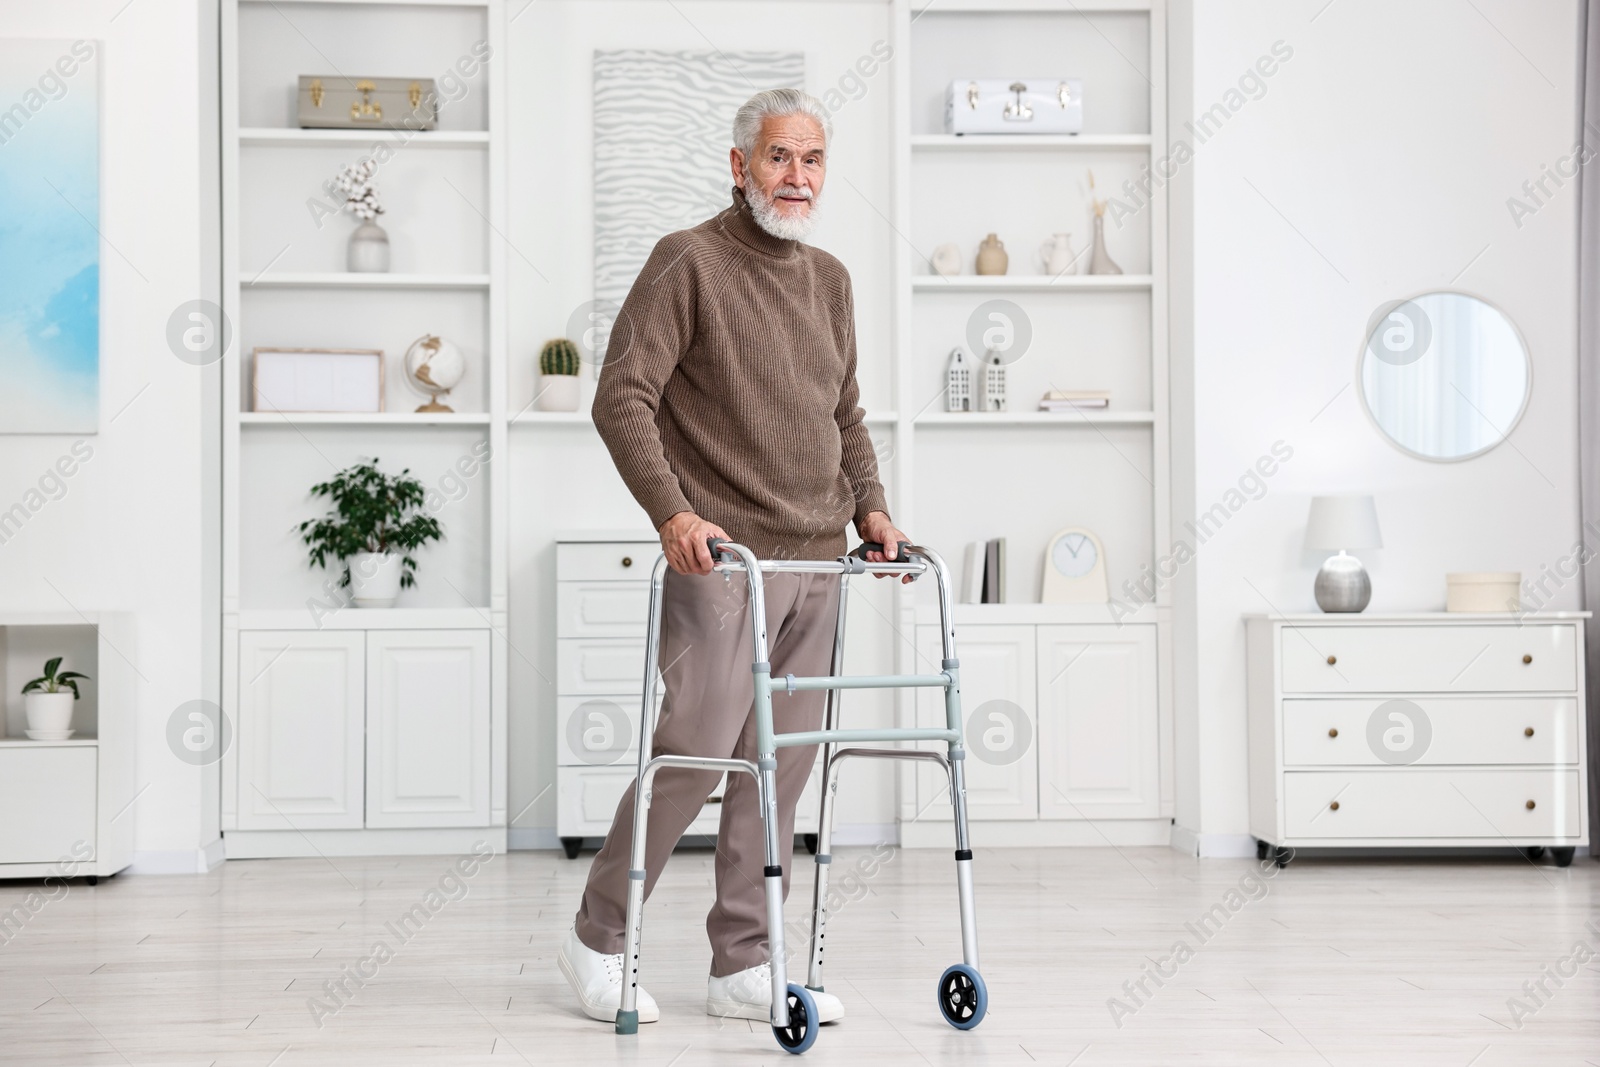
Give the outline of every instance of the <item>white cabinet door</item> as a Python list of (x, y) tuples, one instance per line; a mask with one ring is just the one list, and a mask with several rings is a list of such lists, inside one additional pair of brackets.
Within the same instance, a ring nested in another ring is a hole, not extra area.
[(239, 634), (238, 767), (237, 800), (239, 829), (292, 830), (360, 828), (363, 823), (364, 634), (350, 631), (244, 631)]
[(1159, 813), (1159, 772), (1156, 642), (1154, 625), (1103, 626), (1056, 625), (1038, 627), (1039, 757), (1039, 812), (1044, 818), (1073, 819), (1156, 817)]
[[(1026, 625), (972, 625), (959, 628), (956, 651), (959, 660), (961, 709), (968, 758), (964, 761), (969, 819), (1036, 819), (1039, 813), (1035, 645), (1035, 627)], [(919, 819), (949, 819), (948, 784), (937, 765), (917, 762)], [(917, 689), (917, 726), (942, 728), (946, 721), (943, 689)], [(918, 673), (937, 672), (943, 656), (938, 626), (918, 626)], [(945, 751), (942, 743), (930, 747)]]
[(368, 631), (367, 636), (367, 689), (366, 826), (371, 827), (404, 827), (483, 826), (489, 823), (490, 757), (490, 634), (485, 630), (403, 631)]

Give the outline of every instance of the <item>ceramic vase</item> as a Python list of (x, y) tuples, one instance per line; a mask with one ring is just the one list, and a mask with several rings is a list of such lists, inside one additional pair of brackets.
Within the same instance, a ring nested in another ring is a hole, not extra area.
[(989, 233), (980, 245), (976, 260), (976, 274), (981, 275), (1004, 275), (1007, 271), (1009, 258), (1002, 243), (994, 233)]
[(1103, 215), (1097, 213), (1094, 217), (1093, 242), (1089, 275), (1119, 275), (1123, 273), (1122, 268), (1112, 261), (1105, 248), (1103, 232)]
[(1076, 257), (1071, 246), (1071, 236), (1067, 233), (1057, 233), (1043, 243), (1040, 250), (1040, 257), (1046, 273), (1053, 277), (1076, 273)]
[(552, 375), (540, 374), (540, 389), (537, 404), (539, 410), (571, 412), (578, 410), (580, 397), (579, 377), (575, 375)]
[(393, 608), (399, 595), (402, 572), (402, 556), (398, 553), (358, 553), (348, 560), (353, 604), (359, 608)]
[(44, 692), (29, 692), (24, 697), (26, 728), (30, 734), (64, 735), (70, 731), (76, 696), (70, 689), (54, 693)]
[(955, 276), (959, 274), (961, 266), (959, 248), (956, 244), (947, 243), (937, 247), (930, 258), (930, 266), (935, 274), (943, 276)]
[(363, 273), (388, 273), (390, 261), (390, 245), (386, 231), (374, 222), (366, 220), (351, 233), (347, 251), (347, 268), (350, 272)]

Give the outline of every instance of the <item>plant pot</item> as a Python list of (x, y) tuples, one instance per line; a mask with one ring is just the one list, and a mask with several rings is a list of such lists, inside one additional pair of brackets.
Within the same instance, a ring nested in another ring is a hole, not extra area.
[(359, 608), (389, 608), (394, 606), (399, 595), (402, 570), (402, 556), (397, 553), (360, 553), (347, 560), (350, 573), (353, 604)]
[(390, 245), (386, 231), (374, 222), (365, 221), (350, 234), (347, 252), (347, 268), (350, 272), (369, 273), (389, 272), (390, 262)]
[(76, 696), (71, 690), (53, 693), (43, 692), (32, 692), (25, 694), (25, 709), (27, 729), (35, 732), (59, 734), (70, 730)]
[(540, 391), (537, 404), (540, 411), (578, 411), (580, 398), (579, 379), (576, 375), (540, 375)]

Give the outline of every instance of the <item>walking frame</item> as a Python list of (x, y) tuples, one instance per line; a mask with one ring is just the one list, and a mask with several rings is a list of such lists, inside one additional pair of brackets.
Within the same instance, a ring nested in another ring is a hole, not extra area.
[[(869, 563), (864, 556), (884, 547), (870, 542), (832, 561), (760, 560), (744, 545), (714, 537), (708, 539), (716, 573), (745, 572), (750, 606), (758, 760), (671, 754), (651, 756), (665, 555), (658, 556), (652, 572), (624, 952), (626, 975), (615, 1028), (618, 1035), (638, 1032), (637, 993), (644, 899), (647, 822), (654, 773), (667, 766), (750, 774), (755, 779), (765, 834), (764, 874), (772, 989), (770, 1023), (780, 1046), (793, 1053), (805, 1052), (817, 1038), (817, 1012), (810, 990), (823, 990), (823, 956), (836, 770), (848, 758), (926, 760), (940, 764), (948, 777), (954, 816), (956, 870), (963, 962), (947, 969), (938, 982), (938, 1004), (947, 1021), (961, 1030), (976, 1027), (986, 1012), (987, 996), (979, 965), (964, 773), (965, 752), (960, 704), (959, 669), (952, 622), (950, 574), (944, 561), (932, 550), (901, 541), (895, 562)], [(936, 577), (943, 655), (939, 673), (842, 676), (848, 577), (864, 573), (920, 576), (930, 572)], [(777, 749), (821, 745), (822, 749), (822, 794), (813, 892), (811, 948), (806, 984), (789, 983), (785, 946), (776, 788)], [(771, 678), (764, 599), (764, 574), (797, 572), (841, 575), (831, 672), (829, 676)], [(838, 724), (841, 689), (939, 688), (944, 690), (946, 724), (937, 728), (839, 729)], [(774, 734), (772, 715), (772, 694), (827, 689), (825, 722), (822, 730)], [(918, 741), (945, 741), (948, 751), (868, 746)]]

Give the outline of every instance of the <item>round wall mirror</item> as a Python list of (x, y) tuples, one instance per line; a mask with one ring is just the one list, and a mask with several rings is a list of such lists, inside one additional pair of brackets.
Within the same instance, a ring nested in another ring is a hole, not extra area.
[(1380, 431), (1401, 450), (1420, 458), (1449, 461), (1471, 458), (1492, 449), (1510, 434), (1526, 407), (1531, 388), (1531, 365), (1526, 345), (1510, 319), (1496, 307), (1476, 297), (1458, 292), (1437, 290), (1381, 308), (1369, 325), (1359, 364), (1358, 381), (1364, 406)]

